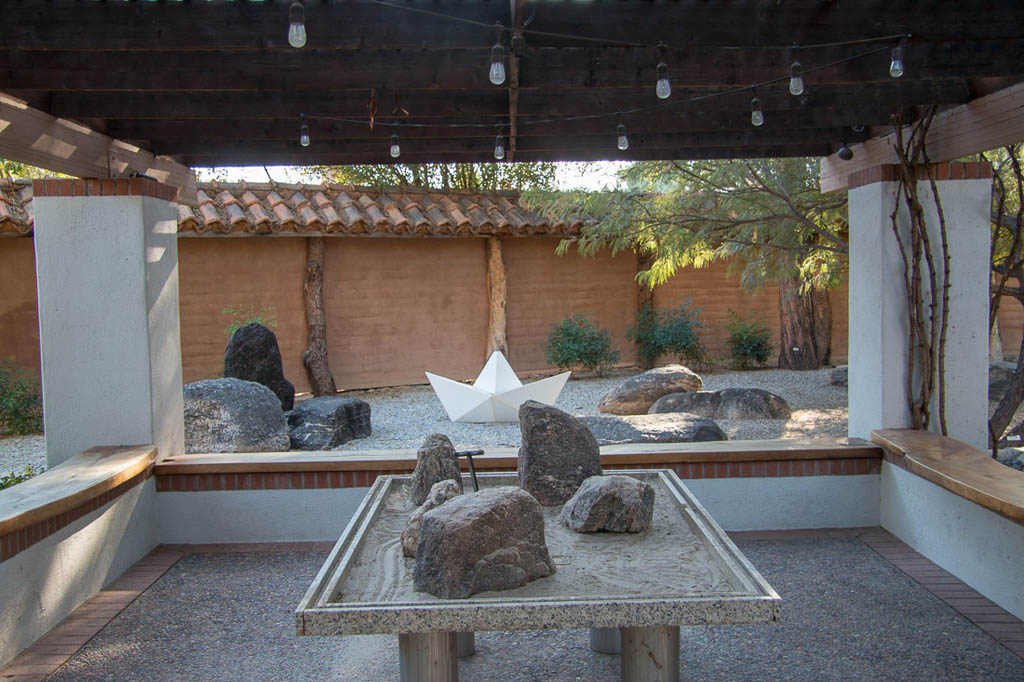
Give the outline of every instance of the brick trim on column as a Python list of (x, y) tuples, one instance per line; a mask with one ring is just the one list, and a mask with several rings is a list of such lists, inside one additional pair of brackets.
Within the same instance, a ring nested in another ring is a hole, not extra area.
[[(992, 177), (992, 168), (990, 163), (984, 162), (945, 162), (931, 165), (936, 181), (988, 179)], [(852, 190), (858, 187), (883, 182), (892, 182), (898, 180), (899, 166), (892, 164), (884, 164), (863, 169), (850, 174), (848, 180), (848, 190)], [(914, 170), (918, 180), (928, 180), (927, 167), (918, 165)]]
[(118, 196), (147, 196), (172, 202), (176, 200), (178, 189), (156, 181), (142, 178), (122, 179), (86, 179), (64, 178), (49, 178), (32, 181), (33, 198), (50, 197)]

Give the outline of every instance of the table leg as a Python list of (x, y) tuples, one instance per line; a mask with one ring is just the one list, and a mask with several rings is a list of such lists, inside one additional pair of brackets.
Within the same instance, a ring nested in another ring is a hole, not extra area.
[(427, 633), (399, 633), (400, 682), (458, 682), (456, 632), (429, 632)]
[(469, 657), (475, 653), (475, 632), (460, 632), (456, 634), (457, 646), (457, 655), (459, 659)]
[(591, 650), (599, 653), (612, 654), (617, 654), (621, 653), (621, 633), (619, 628), (590, 628), (589, 632), (590, 646)]
[(678, 626), (651, 626), (647, 627), (621, 627), (622, 644), (621, 667), (621, 681), (626, 682), (679, 682), (679, 638), (680, 632)]

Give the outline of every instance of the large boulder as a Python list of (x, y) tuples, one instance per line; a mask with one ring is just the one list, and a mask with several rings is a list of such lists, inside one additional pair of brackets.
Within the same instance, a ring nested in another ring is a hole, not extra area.
[(224, 376), (257, 382), (266, 386), (279, 398), (282, 410), (289, 411), (294, 407), (294, 385), (283, 376), (282, 359), (277, 340), (273, 332), (259, 323), (253, 322), (238, 329), (232, 336), (225, 350), (224, 365)]
[(694, 393), (674, 393), (661, 397), (650, 407), (649, 414), (656, 414), (676, 412), (684, 412), (714, 419), (788, 419), (792, 413), (787, 402), (781, 397), (766, 390), (754, 388), (728, 388), (717, 391), (702, 391)]
[(646, 414), (655, 401), (661, 397), (671, 393), (700, 391), (703, 385), (702, 378), (684, 366), (676, 364), (652, 369), (629, 378), (603, 396), (598, 405), (598, 410), (603, 413), (622, 415), (639, 415)]
[(989, 369), (989, 377), (988, 400), (997, 402), (1001, 400), (1009, 387), (1016, 369), (1016, 364), (1002, 361), (995, 361), (990, 364)]
[(327, 396), (308, 399), (302, 402), (288, 414), (288, 423), (290, 430), (291, 448), (303, 450), (322, 450), (329, 449), (354, 439), (365, 438), (372, 434), (370, 405), (362, 400), (337, 396)]
[(601, 416), (585, 416), (576, 418), (589, 429), (600, 445), (631, 443), (718, 441), (727, 440), (727, 436), (713, 420), (689, 413), (675, 412), (652, 415)]
[(404, 556), (415, 557), (423, 517), (426, 512), (439, 506), (448, 500), (462, 494), (462, 485), (454, 479), (449, 479), (437, 483), (432, 486), (425, 501), (412, 513), (400, 537), (400, 542)]
[(462, 480), (457, 456), (453, 445), (448, 437), (442, 434), (430, 434), (417, 452), (417, 462), (412, 477), (412, 482), (410, 488), (410, 497), (413, 503), (417, 505), (423, 504), (435, 483), (450, 479), (456, 481), (460, 494), (462, 490)]
[(601, 531), (638, 533), (650, 529), (653, 517), (655, 492), (653, 486), (628, 476), (618, 475), (588, 477), (561, 510), (559, 519), (567, 526), (577, 532), (584, 533)]
[(555, 569), (545, 543), (543, 511), (537, 500), (521, 489), (512, 486), (486, 489), (473, 493), (458, 496), (424, 514), (419, 536), (413, 577), (415, 589), (443, 598), (467, 598), (478, 592), (513, 589), (535, 579), (551, 575)]
[(521, 487), (536, 498), (544, 506), (560, 506), (573, 495), (581, 483), (589, 477), (601, 474), (600, 451), (593, 434), (575, 417), (552, 406), (531, 400), (523, 403), (519, 409), (521, 447), (518, 453), (518, 474)]
[(289, 450), (289, 436), (286, 419), (279, 400), (270, 389), (259, 383), (232, 378), (224, 378), (191, 383), (184, 386), (185, 453), (254, 452)]

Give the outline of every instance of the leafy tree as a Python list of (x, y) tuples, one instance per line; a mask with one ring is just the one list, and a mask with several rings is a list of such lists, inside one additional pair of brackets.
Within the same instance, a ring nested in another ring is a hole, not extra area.
[(652, 257), (651, 267), (638, 275), (639, 281), (652, 287), (666, 281), (682, 266), (702, 267), (717, 259), (731, 259), (733, 269), (740, 268), (742, 285), (752, 291), (767, 283), (779, 284), (781, 328), (780, 367), (802, 369), (819, 367), (829, 360), (831, 313), (826, 290), (841, 283), (847, 269), (846, 194), (822, 195), (818, 188), (818, 160), (804, 158), (684, 162), (678, 161), (636, 163), (622, 172), (627, 189), (594, 193), (555, 193), (536, 191), (523, 194), (529, 206), (562, 217), (572, 214), (591, 216), (580, 237), (560, 244), (563, 251), (576, 245), (582, 253), (592, 253), (609, 245), (614, 253), (627, 248)]
[(348, 185), (362, 185), (381, 188), (414, 186), (440, 190), (464, 189), (483, 191), (504, 189), (521, 190), (532, 188), (551, 189), (554, 185), (556, 164), (543, 162), (526, 163), (444, 163), (336, 166), (318, 166), (308, 169), (307, 174), (315, 180)]
[(66, 177), (61, 174), (14, 161), (0, 158), (0, 180), (20, 178)]

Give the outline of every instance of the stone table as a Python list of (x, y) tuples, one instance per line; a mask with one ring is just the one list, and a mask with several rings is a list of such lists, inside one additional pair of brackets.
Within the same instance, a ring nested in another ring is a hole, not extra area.
[[(478, 593), (467, 599), (444, 599), (412, 590), (414, 559), (402, 557), (399, 536), (413, 507), (408, 498), (409, 476), (379, 477), (360, 505), (295, 612), (297, 633), (301, 636), (398, 633), (402, 682), (457, 682), (457, 658), (473, 652), (473, 631), (591, 628), (591, 647), (607, 653), (622, 648), (622, 680), (678, 680), (680, 625), (749, 624), (773, 622), (779, 619), (780, 598), (671, 470), (615, 471), (650, 483), (657, 491), (652, 529), (639, 534), (575, 533), (558, 522), (559, 507), (545, 507), (545, 537), (557, 572), (510, 591)], [(518, 484), (515, 473), (491, 473), (479, 475), (481, 487)]]

